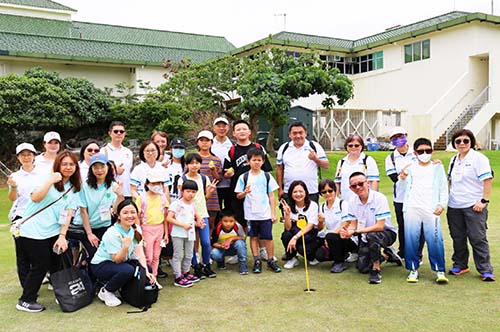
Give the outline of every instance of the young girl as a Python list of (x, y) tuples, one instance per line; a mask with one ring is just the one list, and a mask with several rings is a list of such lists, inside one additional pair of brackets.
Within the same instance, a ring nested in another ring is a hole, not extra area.
[(154, 275), (157, 276), (160, 259), (161, 249), (161, 241), (169, 242), (168, 233), (168, 225), (166, 221), (166, 217), (168, 205), (166, 203), (166, 198), (163, 193), (163, 186), (164, 180), (161, 176), (154, 174), (149, 174), (146, 176), (145, 189), (145, 193), (140, 196), (137, 200), (137, 204), (140, 210), (139, 218), (145, 243), (145, 254), (147, 262), (151, 267)]
[(320, 242), (322, 246), (317, 249), (315, 258), (320, 261), (334, 260), (330, 271), (333, 273), (339, 273), (343, 271), (347, 268), (345, 264), (345, 259), (348, 253), (356, 249), (356, 243), (351, 239), (342, 239), (339, 234), (340, 230), (348, 221), (348, 202), (336, 198), (337, 195), (335, 182), (330, 179), (325, 179), (320, 181), (319, 186), (319, 191), (325, 202), (320, 206), (318, 218), (319, 222), (318, 229), (326, 228), (318, 234), (318, 238), (323, 238)]
[[(213, 143), (213, 135), (210, 131), (204, 130), (198, 134), (196, 143), (197, 143), (199, 154), (202, 158), (202, 162), (200, 170), (200, 173), (208, 177), (210, 181), (220, 181), (221, 177), (222, 167), (221, 160), (211, 152), (211, 147)], [(219, 200), (217, 192), (216, 190), (207, 200), (207, 208), (209, 215), (209, 223), (210, 235), (214, 227), (214, 222), (217, 215), (220, 210)]]
[(170, 193), (171, 203), (179, 198), (178, 182), (180, 178), (184, 173), (185, 167), (185, 143), (183, 139), (178, 138), (174, 138), (171, 143), (171, 149), (172, 159), (170, 163), (167, 168), (167, 171), (171, 185), (170, 188)]
[(211, 249), (209, 228), (208, 225), (208, 218), (209, 216), (206, 201), (216, 190), (216, 180), (210, 182), (206, 176), (199, 174), (202, 161), (201, 155), (193, 153), (186, 156), (187, 173), (179, 179), (179, 186), (182, 186), (183, 181), (188, 179), (196, 182), (199, 189), (196, 194), (193, 201), (196, 207), (198, 213), (207, 227), (197, 227), (198, 235), (202, 250), (202, 264), (198, 264), (198, 260), (195, 252), (192, 259), (192, 263), (197, 277), (202, 279), (206, 277), (212, 278), (216, 277), (216, 273), (212, 271), (210, 264), (210, 255)]
[(170, 205), (167, 217), (167, 222), (172, 225), (172, 229), (171, 234), (174, 250), (172, 265), (174, 276), (174, 286), (186, 288), (191, 286), (200, 279), (190, 273), (190, 265), (193, 254), (195, 235), (195, 226), (206, 228), (204, 222), (200, 216), (196, 211), (196, 208), (193, 200), (198, 191), (198, 186), (196, 182), (191, 180), (187, 180), (182, 183), (180, 190), (181, 198), (175, 201)]
[[(283, 267), (291, 269), (298, 265), (299, 261), (296, 257), (297, 253), (304, 255), (303, 243), (301, 238), (304, 234), (306, 246), (306, 254), (308, 259), (312, 260), (316, 251), (316, 241), (318, 221), (318, 204), (310, 200), (307, 187), (303, 181), (298, 180), (292, 182), (289, 189), (290, 199), (290, 206), (284, 199), (281, 202), (283, 206), (284, 218), (284, 231), (281, 236), (282, 242), (286, 250), (286, 257), (288, 261)], [(297, 220), (305, 220), (306, 225), (302, 231), (297, 225)]]

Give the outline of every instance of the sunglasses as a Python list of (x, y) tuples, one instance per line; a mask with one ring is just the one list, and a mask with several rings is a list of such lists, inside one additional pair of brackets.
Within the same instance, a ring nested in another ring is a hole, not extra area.
[(367, 181), (362, 181), (364, 182), (360, 182), (352, 184), (349, 186), (351, 189), (355, 189), (359, 187), (361, 188), (366, 182)]
[(347, 147), (352, 148), (358, 148), (362, 145), (358, 144), (348, 144)]
[(85, 150), (90, 153), (94, 152), (95, 153), (99, 153), (100, 151), (100, 149), (94, 149), (88, 148), (90, 149)]
[(113, 133), (116, 134), (124, 134), (125, 132), (125, 130), (113, 130)]
[(327, 190), (321, 191), (322, 196), (323, 195), (327, 193), (332, 193), (335, 191), (333, 189), (329, 189)]
[(422, 149), (418, 150), (415, 150), (415, 152), (419, 155), (421, 155), (425, 153), (428, 154), (432, 154), (433, 150), (434, 149)]
[(455, 142), (456, 145), (464, 143), (462, 144), (468, 144), (470, 143), (470, 139), (466, 139), (468, 138), (464, 139), (456, 139)]

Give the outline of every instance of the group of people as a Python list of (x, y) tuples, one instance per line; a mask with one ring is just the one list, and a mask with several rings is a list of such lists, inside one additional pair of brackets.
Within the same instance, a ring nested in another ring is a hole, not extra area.
[[(448, 206), (447, 215), (453, 243), (453, 267), (447, 272), (457, 275), (469, 272), (467, 240), (472, 246), (476, 268), (484, 281), (495, 281), (486, 234), (487, 209), (493, 176), (487, 157), (473, 150), (475, 137), (469, 130), (461, 130), (454, 135), (452, 143), (459, 153), (452, 158), (447, 175), (441, 162), (432, 160), (432, 143), (426, 138), (417, 139), (412, 147), (408, 144), (406, 131), (398, 126), (391, 133), (392, 144), (397, 148), (386, 158), (386, 173), (394, 183), (394, 203), (398, 228), (391, 222), (391, 214), (386, 197), (377, 191), (380, 178), (375, 159), (364, 154), (364, 140), (358, 135), (350, 135), (345, 141), (346, 156), (338, 161), (334, 179), (320, 179), (320, 169), (328, 169), (330, 164), (321, 144), (308, 140), (306, 126), (300, 122), (291, 123), (288, 132), (290, 140), (279, 148), (276, 161), (276, 180), (271, 174), (272, 166), (263, 147), (251, 141), (251, 127), (245, 120), (237, 120), (232, 125), (233, 142), (228, 136), (230, 125), (226, 118), (214, 119), (212, 131), (202, 130), (196, 137), (197, 153), (186, 153), (186, 142), (180, 138), (169, 139), (165, 132), (155, 132), (139, 149), (139, 163), (134, 165), (133, 151), (122, 145), (127, 130), (122, 122), (111, 122), (108, 133), (111, 141), (102, 147), (93, 139), (83, 145), (79, 155), (61, 149), (61, 137), (54, 131), (44, 135), (44, 152), (39, 155), (31, 143), (17, 145), (16, 152), (21, 168), (8, 178), (9, 198), (14, 202), (9, 216), (19, 231), (15, 238), (17, 272), (23, 291), (16, 306), (19, 311), (38, 312), (45, 308), (36, 301), (43, 279), (60, 269), (60, 254), (69, 250), (75, 258), (83, 247), (93, 281), (103, 283), (97, 295), (108, 307), (122, 304), (115, 293), (131, 279), (138, 263), (146, 269), (149, 282), (162, 287), (156, 279), (168, 276), (160, 267), (161, 257), (167, 257), (172, 267), (174, 286), (188, 288), (203, 279), (217, 277), (210, 262), (225, 270), (227, 263), (237, 263), (240, 275), (249, 274), (246, 240), (248, 236), (253, 263), (252, 273), (262, 273), (263, 261), (272, 272), (282, 272), (275, 254), (272, 228), (279, 219), (283, 222), (284, 268), (291, 269), (300, 264), (299, 256), (312, 265), (332, 260), (331, 273), (342, 273), (354, 260), (360, 272), (369, 273), (369, 283), (381, 283), (380, 267), (384, 260), (401, 265), (403, 261), (409, 272), (407, 282), (417, 282), (424, 241), (428, 246), (431, 268), (437, 272), (436, 282), (446, 284), (443, 238), (440, 226), (440, 215)], [(391, 247), (399, 237), (399, 252)]]

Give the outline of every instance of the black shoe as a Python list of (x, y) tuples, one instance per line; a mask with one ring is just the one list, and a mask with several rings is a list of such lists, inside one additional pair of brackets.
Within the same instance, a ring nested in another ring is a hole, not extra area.
[(168, 273), (162, 270), (160, 266), (158, 266), (157, 274), (157, 278), (166, 278), (168, 277)]
[(226, 270), (226, 268), (224, 260), (220, 262), (217, 262), (217, 268), (220, 270)]
[(387, 262), (397, 264), (398, 266), (402, 266), (403, 263), (401, 258), (392, 247), (388, 247), (384, 249), (383, 252), (387, 257)]
[(373, 268), (370, 272), (369, 281), (370, 284), (380, 284), (381, 282), (382, 276), (380, 270), (374, 269)]
[(271, 259), (267, 261), (268, 268), (277, 273), (281, 272), (281, 267), (278, 266), (276, 262), (272, 259)]
[(45, 307), (35, 302), (27, 302), (19, 300), (19, 301), (16, 305), (16, 309), (22, 311), (30, 312), (35, 313), (45, 310)]
[(262, 271), (262, 263), (260, 259), (254, 262), (253, 273), (261, 273)]
[(287, 261), (292, 259), (293, 257), (291, 256), (287, 253), (286, 253), (281, 257), (282, 261)]
[(212, 270), (211, 271), (211, 266), (212, 265), (208, 264), (203, 267), (203, 273), (204, 273), (206, 277), (210, 278), (214, 278), (218, 275)]
[(206, 277), (206, 276), (203, 271), (203, 266), (202, 264), (198, 264), (194, 266), (193, 267), (194, 272), (193, 274), (200, 279), (205, 279)]

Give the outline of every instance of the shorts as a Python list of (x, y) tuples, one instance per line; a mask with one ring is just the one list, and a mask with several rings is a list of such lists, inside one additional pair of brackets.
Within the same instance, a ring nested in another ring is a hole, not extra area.
[(266, 219), (268, 220), (249, 220), (248, 223), (248, 236), (253, 237), (257, 237), (261, 240), (273, 240), (272, 233), (272, 223), (271, 219)]

